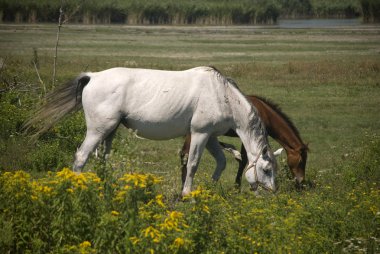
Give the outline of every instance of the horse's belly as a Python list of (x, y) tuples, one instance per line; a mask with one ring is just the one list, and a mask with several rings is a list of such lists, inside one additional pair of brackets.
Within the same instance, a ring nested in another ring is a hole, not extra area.
[(136, 131), (137, 135), (144, 138), (155, 140), (166, 140), (186, 135), (189, 131), (190, 127), (189, 126), (189, 121), (185, 120), (185, 119), (178, 121), (178, 119), (175, 120), (162, 122), (163, 121), (149, 121), (145, 120), (145, 121), (138, 119), (133, 119), (129, 118), (122, 122), (126, 127), (135, 131)]

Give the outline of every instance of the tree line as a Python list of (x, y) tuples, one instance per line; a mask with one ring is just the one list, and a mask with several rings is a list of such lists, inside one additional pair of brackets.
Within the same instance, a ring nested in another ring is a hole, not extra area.
[(154, 0), (16, 0), (0, 0), (0, 22), (30, 23), (45, 22), (57, 22), (60, 8), (62, 7), (65, 20), (72, 23), (95, 24), (103, 24), (120, 23), (134, 25), (168, 24), (179, 25), (193, 24), (204, 25), (264, 24), (275, 24), (279, 17), (286, 18), (350, 18), (362, 16), (364, 22), (378, 22), (380, 18), (380, 0), (348, 0), (344, 1), (338, 0), (162, 0), (158, 1)]

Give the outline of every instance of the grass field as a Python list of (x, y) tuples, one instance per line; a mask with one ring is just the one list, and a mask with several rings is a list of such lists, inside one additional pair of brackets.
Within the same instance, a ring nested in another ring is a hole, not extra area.
[[(314, 213), (314, 209), (323, 205), (323, 212), (317, 211), (318, 219), (311, 215), (295, 214), (307, 220), (305, 228), (299, 226), (295, 233), (312, 239), (312, 235), (308, 235), (307, 223), (319, 224), (321, 228), (332, 225), (336, 228), (319, 231), (315, 248), (310, 247), (313, 243), (305, 241), (286, 249), (285, 244), (286, 232), (279, 239), (273, 232), (273, 240), (281, 242), (266, 248), (257, 248), (258, 252), (268, 253), (277, 250), (293, 252), (333, 252), (335, 247), (340, 251), (350, 250), (344, 241), (353, 237), (355, 246), (363, 247), (368, 251), (379, 251), (380, 215), (379, 192), (374, 193), (366, 204), (373, 209), (373, 218), (359, 218), (364, 228), (350, 233), (346, 214), (352, 204), (340, 199), (358, 186), (367, 185), (379, 191), (379, 167), (378, 156), (372, 163), (376, 178), (358, 182), (359, 176), (354, 173), (363, 157), (377, 148), (366, 149), (373, 143), (379, 145), (380, 125), (380, 28), (375, 26), (328, 29), (282, 29), (246, 26), (236, 27), (108, 26), (91, 26), (65, 25), (61, 31), (58, 52), (57, 80), (59, 84), (83, 71), (97, 71), (116, 66), (178, 70), (203, 65), (212, 65), (237, 81), (243, 92), (267, 97), (280, 105), (298, 128), (304, 141), (309, 144), (310, 151), (306, 172), (307, 178), (315, 186), (305, 192), (297, 192), (285, 173), (285, 157), (280, 158), (281, 173), (278, 178), (281, 184), (277, 198), (269, 196), (267, 202), (250, 195), (247, 184), (243, 184), (243, 193), (235, 193), (232, 188), (237, 165), (231, 156), (227, 154), (228, 164), (220, 182), (214, 191), (224, 197), (232, 205), (237, 205), (232, 201), (247, 197), (254, 200), (239, 211), (249, 210), (256, 205), (269, 212), (270, 206), (289, 199), (295, 199), (307, 212)], [(2, 129), (9, 128), (15, 131), (3, 132), (1, 141), (0, 170), (24, 169), (33, 163), (30, 158), (41, 158), (44, 154), (34, 155), (32, 151), (50, 142), (47, 137), (36, 147), (32, 145), (23, 145), (25, 138), (20, 136), (16, 125), (25, 120), (33, 105), (39, 102), (42, 91), (32, 61), (38, 62), (39, 72), (47, 88), (51, 88), (53, 58), (57, 27), (53, 25), (10, 25), (0, 24), (1, 96), (3, 112), (8, 112), (9, 116), (2, 115)], [(163, 178), (158, 192), (163, 193), (172, 207), (187, 206), (182, 204), (172, 204), (180, 190), (180, 179), (178, 151), (184, 140), (157, 141), (139, 140), (125, 130), (119, 130), (110, 164), (121, 174), (125, 168), (139, 168), (138, 172), (153, 173)], [(61, 149), (59, 166), (71, 166), (73, 155), (83, 136), (83, 118), (80, 113), (72, 120), (68, 119), (65, 124), (73, 124), (72, 130), (61, 133), (75, 134), (76, 138), (70, 140), (70, 146)], [(214, 163), (209, 155), (205, 152), (194, 184), (210, 186)], [(33, 175), (42, 176), (44, 171), (60, 169), (54, 168), (33, 169)], [(98, 167), (98, 162), (93, 158), (85, 170)], [(238, 146), (238, 139), (220, 138)], [(331, 210), (340, 209), (338, 203), (345, 206), (332, 217)], [(53, 136), (64, 143), (67, 137)], [(357, 239), (365, 239), (363, 244), (357, 243)], [(18, 111), (22, 112), (17, 121)], [(272, 142), (274, 149), (279, 146)], [(289, 216), (291, 210), (283, 216)], [(212, 248), (204, 250), (212, 252)]]

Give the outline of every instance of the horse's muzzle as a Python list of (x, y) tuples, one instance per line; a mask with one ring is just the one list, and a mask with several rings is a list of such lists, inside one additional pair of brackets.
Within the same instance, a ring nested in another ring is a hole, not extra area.
[(256, 182), (254, 183), (250, 183), (251, 190), (253, 191), (257, 191), (257, 190), (259, 186), (260, 185)]
[(272, 193), (276, 193), (278, 189), (276, 186), (274, 186), (268, 187), (260, 183), (256, 182), (252, 183), (250, 183), (251, 190), (253, 191), (257, 191), (258, 187), (260, 186), (265, 190)]

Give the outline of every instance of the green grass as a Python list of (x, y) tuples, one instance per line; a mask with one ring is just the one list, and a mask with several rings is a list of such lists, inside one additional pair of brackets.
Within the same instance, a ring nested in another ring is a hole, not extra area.
[[(245, 93), (265, 96), (278, 103), (293, 120), (305, 141), (309, 143), (311, 151), (308, 166), (309, 172), (323, 168), (332, 169), (341, 156), (358, 148), (358, 142), (366, 140), (366, 135), (379, 134), (380, 119), (377, 110), (380, 100), (380, 62), (378, 57), (380, 36), (380, 30), (375, 27), (365, 27), (361, 29), (303, 29), (291, 30), (248, 27), (169, 27), (162, 26), (150, 27), (106, 26), (66, 26), (62, 29), (58, 54), (58, 80), (62, 82), (84, 70), (96, 71), (116, 66), (124, 66), (167, 69), (182, 69), (202, 65), (214, 65), (226, 75), (234, 78)], [(56, 35), (56, 29), (54, 25), (19, 26), (15, 25), (0, 25), (0, 54), (7, 66), (2, 70), (8, 80), (14, 77), (16, 81), (38, 86), (37, 76), (30, 62), (33, 58), (33, 47), (38, 51), (41, 77), (49, 86), (51, 82), (52, 68), (52, 58)], [(141, 150), (163, 151), (149, 157), (159, 164), (161, 153), (173, 166), (177, 164), (176, 152), (182, 141), (178, 140), (162, 142), (141, 141)], [(226, 170), (233, 174), (235, 163)]]
[[(303, 227), (301, 221), (298, 230), (304, 234), (317, 233), (304, 227), (316, 224), (318, 228), (318, 244), (323, 243), (323, 237), (333, 237), (326, 247), (317, 246), (314, 250), (333, 251), (334, 241), (344, 245), (344, 241), (356, 237), (379, 238), (371, 228), (366, 236), (363, 229), (351, 232), (350, 221), (345, 217), (351, 206), (358, 204), (348, 202), (347, 193), (355, 191), (363, 184), (370, 186), (376, 181), (380, 169), (375, 157), (365, 160), (375, 163), (374, 179), (365, 179), (359, 175), (368, 167), (364, 164), (352, 165), (352, 161), (361, 161), (362, 149), (380, 136), (380, 45), (380, 28), (368, 27), (336, 29), (298, 29), (292, 30), (244, 26), (239, 27), (93, 26), (65, 25), (62, 30), (58, 55), (58, 84), (73, 77), (84, 70), (97, 71), (116, 66), (135, 67), (179, 70), (201, 65), (212, 65), (236, 80), (243, 92), (267, 97), (277, 103), (293, 120), (305, 142), (309, 144), (310, 152), (305, 176), (316, 186), (299, 194), (285, 175), (285, 155), (279, 159), (281, 170), (279, 177), (281, 185), (277, 198), (270, 196), (256, 202), (244, 181), (242, 193), (236, 193), (233, 188), (237, 164), (229, 154), (227, 167), (219, 183), (213, 187), (211, 176), (215, 163), (206, 151), (203, 156), (195, 181), (195, 185), (207, 185), (231, 205), (238, 206), (237, 201), (246, 198), (250, 201), (237, 211), (249, 214), (256, 205), (269, 212), (271, 206), (280, 205), (274, 211), (288, 208), (281, 203), (288, 199), (295, 199), (303, 208), (298, 215), (306, 221)], [(57, 28), (53, 25), (8, 25), (0, 24), (0, 57), (4, 65), (1, 70), (1, 101), (0, 170), (25, 169), (40, 177), (47, 170), (56, 170), (72, 164), (72, 157), (84, 134), (84, 123), (82, 113), (67, 119), (35, 145), (25, 143), (27, 139), (18, 133), (20, 124), (40, 101), (41, 91), (37, 76), (31, 63), (33, 59), (33, 48), (37, 48), (40, 74), (49, 89), (51, 85), (53, 54)], [(140, 140), (121, 128), (114, 142), (114, 148), (109, 165), (117, 171), (128, 171), (149, 172), (164, 177), (158, 191), (164, 194), (172, 207), (182, 206), (174, 202), (181, 188), (178, 151), (184, 141), (180, 138), (167, 141)], [(84, 170), (96, 170), (99, 162), (93, 157)], [(368, 225), (372, 219), (377, 227), (376, 218), (358, 218), (358, 224)], [(222, 137), (221, 140), (240, 146), (239, 139)], [(312, 243), (305, 240), (302, 253), (310, 253)], [(274, 251), (273, 245), (261, 252)], [(368, 203), (368, 207), (375, 206), (379, 210), (379, 204)], [(275, 238), (282, 244), (287, 241)], [(273, 148), (279, 147), (272, 140)], [(274, 227), (277, 233), (283, 229)], [(324, 209), (314, 212), (319, 206)], [(327, 228), (322, 232), (330, 224), (336, 228)]]

